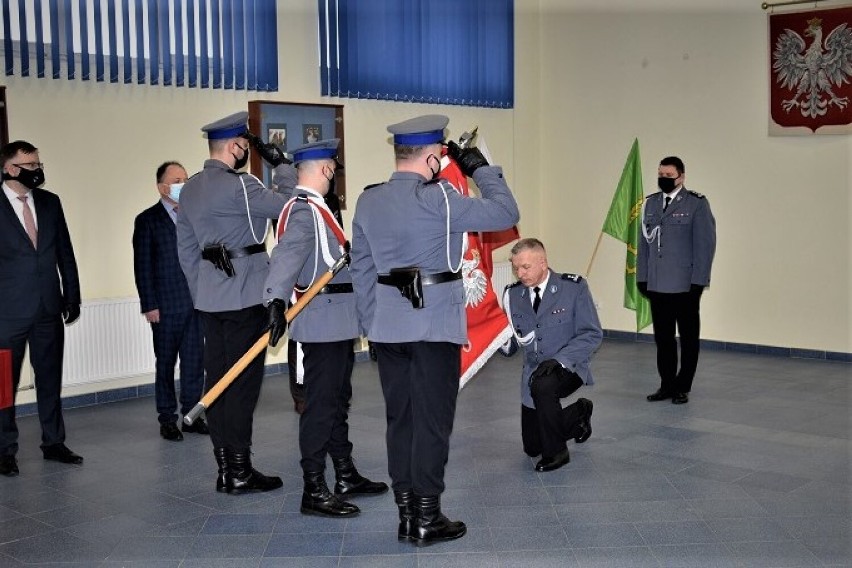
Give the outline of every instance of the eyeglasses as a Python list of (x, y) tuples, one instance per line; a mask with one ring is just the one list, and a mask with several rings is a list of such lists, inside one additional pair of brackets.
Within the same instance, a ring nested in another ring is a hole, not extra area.
[(25, 162), (27, 163), (11, 164), (17, 167), (25, 169), (32, 171), (38, 169), (42, 169), (45, 165), (41, 162)]

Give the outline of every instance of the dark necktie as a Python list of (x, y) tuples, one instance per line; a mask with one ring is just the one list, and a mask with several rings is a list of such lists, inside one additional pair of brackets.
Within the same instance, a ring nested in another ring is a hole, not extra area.
[(670, 203), (672, 198), (668, 196), (666, 196), (664, 202), (663, 212), (664, 210), (665, 212)]
[(540, 287), (534, 287), (533, 290), (534, 294), (534, 298), (532, 306), (533, 310), (537, 313), (541, 302), (540, 291)]

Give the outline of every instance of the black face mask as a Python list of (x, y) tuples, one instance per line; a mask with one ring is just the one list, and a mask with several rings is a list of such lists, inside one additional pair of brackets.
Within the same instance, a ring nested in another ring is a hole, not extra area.
[[(434, 154), (430, 154), (427, 158), (427, 166), (432, 174), (432, 180), (436, 179), (439, 175), (441, 170), (441, 165), (440, 161)], [(438, 170), (433, 170), (429, 161), (429, 158), (435, 158), (436, 161), (438, 161)]]
[(233, 153), (232, 155), (235, 159), (235, 163), (233, 169), (236, 170), (240, 170), (244, 168), (248, 162), (249, 154), (248, 150), (244, 150), (242, 158), (237, 159)]
[(23, 168), (19, 168), (19, 173), (15, 178), (5, 172), (3, 174), (3, 179), (17, 181), (26, 187), (31, 190), (38, 188), (45, 183), (45, 175), (42, 168), (38, 168), (34, 170), (28, 170)]
[(676, 184), (676, 178), (658, 177), (658, 186), (663, 193), (668, 194), (674, 191)]

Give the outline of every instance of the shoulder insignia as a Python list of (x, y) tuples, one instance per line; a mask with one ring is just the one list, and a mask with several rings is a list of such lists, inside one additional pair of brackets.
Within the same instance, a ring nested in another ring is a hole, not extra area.
[(577, 274), (569, 273), (564, 273), (562, 274), (561, 275), (561, 279), (564, 280), (570, 280), (574, 282), (578, 282), (582, 281), (583, 277)]
[(521, 285), (521, 283), (519, 279), (518, 281), (506, 285), (504, 289), (508, 289), (516, 287)]
[(663, 192), (659, 191), (645, 196), (645, 198), (646, 200), (656, 195), (658, 195), (662, 193)]
[(687, 190), (689, 194), (690, 194), (700, 199), (705, 199), (705, 197), (703, 194), (696, 192), (692, 190)]
[(384, 184), (386, 182), (378, 182), (380, 183), (376, 183), (368, 185), (365, 188), (364, 186), (364, 191), (365, 191), (371, 188), (379, 186)]

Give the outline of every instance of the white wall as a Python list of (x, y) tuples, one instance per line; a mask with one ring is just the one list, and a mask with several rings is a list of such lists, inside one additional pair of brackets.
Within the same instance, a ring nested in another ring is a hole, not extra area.
[[(539, 216), (543, 240), (550, 245), (551, 264), (562, 270), (584, 273), (633, 138), (640, 140), (646, 195), (655, 191), (656, 166), (663, 155), (680, 155), (687, 166), (687, 187), (707, 195), (717, 220), (718, 246), (710, 290), (704, 295), (702, 336), (710, 339), (845, 352), (852, 351), (850, 336), (850, 136), (774, 137), (767, 136), (768, 70), (767, 20), (758, 6), (700, 10), (693, 5), (687, 10), (636, 9), (659, 3), (635, 1), (628, 7), (604, 11), (587, 8), (586, 1), (542, 1), (540, 5), (541, 94), (541, 179)], [(624, 245), (606, 236), (590, 276), (605, 328), (634, 330), (632, 312), (622, 309)]]
[[(313, 0), (279, 1), (280, 92), (270, 94), (6, 77), (11, 137), (28, 139), (40, 148), (48, 180), (46, 186), (62, 195), (81, 270), (84, 300), (134, 295), (131, 240), (133, 217), (156, 200), (153, 170), (165, 159), (178, 159), (191, 171), (199, 170), (206, 154), (200, 126), (258, 100), (344, 104), (348, 189), (352, 205), (361, 187), (388, 178), (393, 166), (385, 125), (423, 113), (447, 113), (452, 138), (477, 124), (520, 201), (522, 235), (541, 237), (549, 247), (551, 263), (558, 270), (584, 272), (633, 138), (640, 138), (647, 193), (653, 192), (658, 159), (676, 153), (687, 163), (687, 186), (707, 195), (717, 218), (719, 242), (711, 289), (705, 296), (703, 337), (721, 340), (850, 352), (850, 218), (850, 165), (852, 153), (849, 136), (771, 138), (767, 136), (767, 24), (757, 2), (640, 0), (604, 2), (585, 0), (516, 0), (516, 105), (513, 111), (321, 98), (317, 73), (316, 4)], [(621, 308), (623, 245), (605, 236), (590, 278), (605, 328), (632, 330), (632, 313)], [(280, 352), (269, 361), (283, 360)]]

